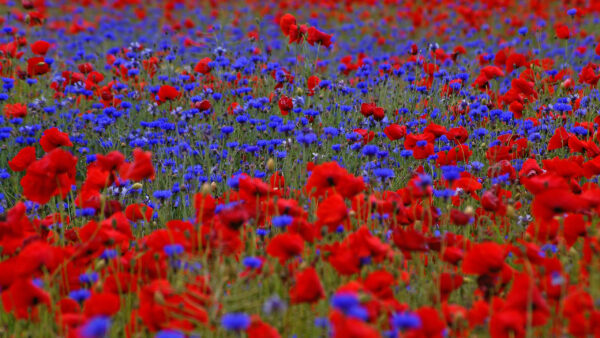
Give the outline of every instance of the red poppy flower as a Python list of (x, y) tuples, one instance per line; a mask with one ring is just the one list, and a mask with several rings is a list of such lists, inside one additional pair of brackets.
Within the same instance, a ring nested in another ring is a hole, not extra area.
[(528, 62), (527, 63), (527, 58), (524, 54), (518, 53), (511, 53), (508, 57), (506, 61), (506, 72), (510, 74), (515, 68), (518, 68), (527, 66)]
[(11, 118), (23, 118), (28, 115), (27, 114), (27, 106), (23, 104), (19, 103), (14, 103), (16, 104), (6, 104), (4, 107), (4, 113), (6, 117)]
[(279, 24), (282, 32), (285, 36), (289, 36), (291, 31), (294, 26), (296, 26), (296, 18), (292, 15), (288, 13), (285, 13), (280, 19), (280, 20)]
[(71, 190), (71, 186), (75, 184), (76, 166), (77, 158), (60, 148), (56, 148), (37, 161), (28, 166), (25, 176), (20, 181), (25, 197), (32, 201), (42, 204), (47, 203), (54, 195), (60, 195), (63, 199)]
[(278, 100), (278, 105), (280, 109), (282, 115), (288, 115), (289, 113), (293, 108), (293, 103), (292, 99), (284, 95)]
[(272, 238), (267, 246), (266, 251), (270, 256), (278, 258), (282, 265), (288, 260), (294, 257), (301, 255), (304, 250), (304, 241), (300, 235), (291, 233), (282, 233)]
[(419, 317), (421, 321), (421, 327), (414, 331), (414, 334), (418, 337), (444, 337), (443, 332), (446, 328), (446, 325), (444, 321), (440, 316), (438, 310), (432, 307), (424, 306), (415, 311)]
[(220, 222), (232, 230), (237, 230), (243, 226), (243, 225), (251, 216), (245, 207), (245, 205), (241, 203), (238, 203), (224, 208), (219, 211), (217, 215)]
[(563, 230), (563, 235), (565, 239), (567, 247), (568, 248), (572, 247), (575, 243), (579, 237), (585, 237), (587, 233), (587, 225), (582, 214), (570, 214), (564, 219)]
[(97, 316), (105, 316), (109, 317), (115, 315), (120, 309), (120, 298), (118, 294), (106, 293), (95, 293), (85, 300), (84, 307), (84, 311), (85, 315), (89, 318)]
[(207, 57), (202, 59), (195, 65), (194, 70), (194, 71), (198, 73), (205, 74), (205, 75), (210, 73), (212, 69), (209, 65), (209, 64), (213, 60)]
[(487, 80), (494, 79), (498, 77), (502, 77), (506, 75), (505, 74), (499, 67), (493, 66), (486, 66), (482, 68), (480, 72), (484, 75)]
[(481, 198), (481, 205), (484, 210), (497, 213), (504, 216), (506, 210), (506, 206), (503, 202), (502, 197), (497, 195), (490, 190), (486, 190), (483, 194)]
[(396, 279), (391, 273), (386, 270), (376, 270), (378, 271), (371, 272), (365, 279), (363, 283), (364, 286), (367, 290), (380, 299), (394, 299), (394, 292), (392, 288), (396, 283)]
[(194, 197), (194, 206), (196, 210), (196, 218), (197, 222), (205, 222), (209, 220), (213, 217), (216, 206), (215, 200), (208, 194), (197, 193)]
[(565, 128), (565, 127), (560, 126), (562, 127), (555, 128), (554, 135), (553, 134), (548, 143), (548, 151), (565, 147), (568, 145), (570, 135), (569, 134)]
[(123, 179), (136, 181), (140, 181), (146, 179), (154, 180), (155, 174), (155, 170), (153, 166), (151, 158), (153, 153), (149, 152), (146, 152), (139, 148), (135, 148), (133, 152), (134, 159), (134, 163), (128, 163), (126, 162), (122, 164), (120, 170), (120, 174)]
[(529, 178), (543, 173), (544, 172), (539, 166), (539, 165), (535, 159), (527, 159), (523, 164), (521, 169), (519, 172), (519, 176)]
[(354, 249), (350, 247), (347, 243), (341, 243), (337, 242), (333, 245), (324, 247), (324, 250), (330, 252), (330, 254), (328, 258), (328, 262), (333, 266), (338, 274), (348, 276), (355, 274), (360, 272), (362, 266), (360, 257), (356, 253)]
[(16, 172), (24, 171), (28, 166), (36, 160), (35, 147), (29, 146), (20, 150), (8, 163), (9, 167)]
[(510, 180), (516, 179), (516, 171), (509, 161), (506, 160), (502, 160), (495, 163), (488, 168), (487, 174), (489, 178), (493, 178), (498, 177), (503, 175), (507, 175)]
[(364, 117), (368, 117), (372, 115), (374, 111), (374, 110), (377, 106), (373, 103), (362, 103), (360, 112)]
[(320, 79), (316, 76), (312, 75), (314, 76), (310, 76), (307, 81), (308, 95), (310, 96), (314, 95), (314, 89), (319, 85), (320, 81)]
[(257, 315), (252, 316), (250, 326), (246, 329), (246, 333), (249, 338), (280, 338), (280, 336), (276, 329), (268, 324), (262, 321)]
[(151, 219), (153, 212), (153, 208), (150, 207), (142, 203), (135, 203), (128, 206), (125, 211), (125, 214), (128, 219), (133, 222), (136, 222), (140, 220), (144, 220), (147, 221)]
[(50, 43), (46, 41), (42, 40), (38, 40), (30, 45), (31, 50), (34, 54), (44, 56), (47, 52), (50, 46)]
[(103, 74), (96, 71), (92, 71), (87, 75), (86, 80), (88, 82), (90, 82), (94, 84), (98, 84), (104, 80), (104, 76)]
[(447, 131), (446, 127), (430, 122), (423, 131), (423, 133), (429, 133), (434, 134), (435, 138), (439, 138), (440, 136), (444, 135), (448, 132)]
[(574, 194), (570, 191), (561, 189), (547, 189), (535, 195), (532, 205), (532, 214), (537, 218), (544, 220), (549, 220), (558, 215), (571, 212), (577, 212), (585, 207), (586, 203), (580, 196)]
[(203, 100), (199, 102), (195, 102), (194, 107), (197, 109), (202, 112), (206, 111), (212, 108), (211, 102), (207, 100)]
[(332, 338), (358, 337), (365, 338), (380, 338), (381, 336), (377, 329), (359, 319), (345, 315), (341, 312), (335, 309), (330, 316), (330, 320), (332, 327)]
[(468, 130), (464, 127), (460, 126), (461, 127), (457, 127), (449, 129), (446, 135), (449, 140), (452, 140), (456, 142), (454, 143), (460, 144), (465, 143), (469, 136)]
[(347, 218), (348, 214), (347, 208), (344, 199), (341, 195), (337, 194), (333, 194), (319, 204), (317, 211), (317, 216), (319, 224), (328, 226), (330, 232), (332, 232)]
[(1, 297), (3, 307), (6, 312), (11, 312), (19, 319), (24, 319), (37, 318), (38, 310), (37, 305), (41, 304), (50, 307), (51, 305), (51, 300), (49, 294), (33, 284), (32, 280), (19, 278), (7, 289), (2, 291)]
[(125, 157), (121, 152), (117, 151), (112, 151), (105, 155), (99, 154), (96, 155), (96, 162), (101, 169), (110, 172), (117, 171), (120, 167), (125, 161)]
[(306, 40), (310, 45), (314, 45), (316, 43), (325, 47), (328, 48), (330, 47), (332, 43), (331, 41), (332, 35), (324, 33), (325, 32), (320, 31), (313, 27), (309, 27), (307, 32), (307, 36)]
[(442, 301), (446, 301), (450, 295), (453, 291), (458, 289), (462, 286), (463, 282), (463, 277), (459, 274), (453, 274), (444, 272), (440, 275), (439, 279), (439, 283), (440, 293), (442, 296)]
[(429, 249), (425, 236), (420, 232), (414, 229), (408, 228), (409, 229), (396, 228), (393, 233), (393, 240), (396, 245), (403, 251), (407, 252), (414, 251), (428, 251)]
[(285, 187), (285, 177), (278, 171), (276, 171), (270, 176), (269, 181), (270, 185), (273, 190), (276, 191), (284, 187)]
[(489, 333), (492, 338), (503, 338), (508, 337), (521, 338), (525, 337), (526, 319), (526, 315), (522, 312), (511, 310), (505, 311), (495, 311), (491, 318), (489, 326)]
[(162, 85), (164, 86), (161, 86), (157, 94), (159, 101), (159, 103), (162, 103), (166, 101), (170, 101), (174, 100), (180, 96), (180, 92), (175, 88), (171, 86), (167, 85)]
[(421, 134), (410, 134), (406, 135), (404, 143), (404, 147), (407, 149), (411, 150), (417, 147), (417, 143), (420, 141), (425, 141), (429, 144), (435, 142), (435, 135), (431, 133), (423, 133)]
[(90, 63), (83, 63), (78, 65), (78, 69), (81, 73), (86, 74), (90, 73), (94, 70), (94, 66)]
[(456, 209), (452, 209), (450, 212), (450, 218), (453, 224), (460, 225), (464, 225), (468, 224), (471, 220), (473, 215), (469, 214), (468, 214)]
[(600, 79), (600, 75), (598, 75), (594, 72), (598, 69), (597, 65), (593, 64), (594, 63), (589, 63), (589, 64), (583, 67), (578, 75), (579, 77), (579, 82), (588, 84), (593, 87), (596, 87), (597, 84)]
[(326, 195), (324, 194), (332, 189), (333, 189), (345, 198), (351, 198), (362, 191), (365, 187), (364, 180), (360, 177), (355, 177), (349, 173), (336, 162), (328, 162), (318, 165), (313, 168), (312, 173), (308, 179), (306, 185), (306, 191), (310, 194), (314, 194), (318, 197)]
[(384, 119), (385, 117), (385, 110), (381, 107), (375, 107), (373, 111), (373, 119), (376, 121), (380, 121)]
[(313, 267), (309, 267), (300, 272), (296, 273), (295, 278), (295, 283), (289, 290), (290, 300), (292, 304), (305, 303), (314, 303), (325, 297), (325, 293), (317, 272)]
[(46, 63), (44, 58), (42, 57), (33, 57), (27, 60), (27, 72), (30, 77), (33, 77), (38, 75), (42, 75), (48, 73), (50, 70), (50, 64)]
[(372, 131), (369, 131), (365, 129), (359, 128), (355, 129), (353, 131), (358, 134), (362, 137), (362, 142), (364, 146), (374, 139), (375, 135), (376, 134)]
[(566, 25), (562, 23), (556, 23), (554, 27), (556, 36), (560, 39), (568, 39), (570, 38), (570, 34), (569, 27)]
[(45, 152), (49, 152), (58, 147), (63, 146), (72, 147), (73, 145), (69, 138), (68, 134), (60, 131), (58, 128), (53, 127), (49, 129), (45, 130), (39, 142)]
[(401, 126), (397, 124), (391, 124), (385, 128), (384, 132), (388, 138), (392, 141), (400, 139), (406, 135), (406, 126)]
[(423, 145), (417, 145), (412, 149), (413, 153), (413, 157), (418, 160), (427, 158), (435, 153), (434, 149), (434, 145), (430, 143), (427, 143)]
[(547, 304), (545, 298), (535, 284), (535, 280), (531, 276), (523, 272), (515, 276), (511, 289), (507, 296), (503, 307), (503, 311), (519, 311), (525, 316), (529, 313), (532, 317), (531, 325), (536, 326), (544, 325), (550, 316), (550, 309)]
[(467, 251), (464, 257), (462, 265), (462, 271), (466, 274), (484, 275), (489, 274), (497, 274), (502, 270), (506, 256), (508, 255), (508, 250), (502, 245), (492, 242), (484, 242), (475, 244)]

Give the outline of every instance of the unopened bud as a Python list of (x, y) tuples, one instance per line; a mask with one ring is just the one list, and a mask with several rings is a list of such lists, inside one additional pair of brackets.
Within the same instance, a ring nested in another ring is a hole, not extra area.
[(106, 261), (103, 259), (99, 259), (101, 260), (97, 260), (95, 264), (95, 270), (102, 270), (106, 265)]
[(516, 215), (516, 211), (514, 207), (512, 205), (508, 205), (507, 208), (506, 212), (507, 216), (512, 217), (514, 217)]
[(210, 194), (211, 190), (211, 185), (208, 183), (204, 183), (201, 187), (201, 193), (205, 195), (208, 194)]
[(157, 304), (161, 305), (165, 303), (165, 299), (163, 294), (160, 291), (156, 291), (154, 294), (154, 299)]
[(273, 158), (269, 158), (267, 162), (267, 168), (269, 171), (273, 171), (275, 166), (275, 160), (274, 162)]

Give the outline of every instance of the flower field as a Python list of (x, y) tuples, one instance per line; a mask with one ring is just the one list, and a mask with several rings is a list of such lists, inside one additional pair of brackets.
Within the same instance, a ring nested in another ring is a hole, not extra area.
[(483, 1), (282, 1), (0, 0), (0, 94), (0, 337), (148, 337), (600, 337), (600, 91), (600, 1), (487, 0)]

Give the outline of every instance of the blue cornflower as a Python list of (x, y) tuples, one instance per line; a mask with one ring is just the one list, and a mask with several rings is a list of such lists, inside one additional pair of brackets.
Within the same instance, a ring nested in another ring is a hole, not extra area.
[(459, 178), (460, 178), (460, 171), (458, 167), (454, 166), (442, 166), (442, 174), (444, 178), (446, 180), (451, 182)]
[(114, 249), (105, 249), (101, 255), (100, 258), (108, 260), (108, 259), (112, 259), (117, 257), (118, 254), (116, 250)]
[(379, 148), (375, 145), (365, 145), (362, 150), (362, 154), (366, 156), (372, 156), (376, 155), (379, 150)]
[(492, 178), (492, 184), (499, 184), (507, 182), (509, 179), (509, 175), (508, 173), (506, 174), (500, 175), (494, 178)]
[(90, 297), (91, 293), (88, 289), (78, 289), (80, 290), (75, 290), (70, 292), (69, 295), (69, 297), (80, 303), (81, 303), (85, 300)]
[(477, 161), (473, 161), (472, 163), (471, 161), (471, 167), (476, 171), (481, 171), (479, 170), (483, 169), (484, 165), (483, 163)]
[(312, 133), (308, 133), (306, 134), (299, 134), (297, 137), (297, 139), (298, 143), (306, 145), (309, 145), (317, 140), (317, 138), (316, 134)]
[(187, 337), (182, 333), (178, 331), (172, 330), (161, 330), (163, 331), (159, 331), (155, 336), (155, 338), (183, 338)]
[(184, 247), (180, 244), (172, 244), (168, 245), (163, 246), (163, 250), (167, 256), (174, 256), (181, 255), (184, 251)]
[(268, 235), (270, 231), (268, 230), (270, 229), (260, 228), (256, 230), (257, 235), (263, 237), (261, 236), (265, 236)]
[(243, 264), (248, 268), (253, 269), (257, 269), (261, 267), (262, 265), (262, 261), (260, 258), (251, 256), (243, 259)]
[(531, 133), (533, 134), (529, 135), (528, 140), (532, 142), (536, 142), (542, 139), (542, 135), (541, 137), (540, 133), (535, 132), (537, 133)]
[(95, 317), (90, 320), (84, 325), (80, 331), (81, 335), (86, 338), (99, 338), (106, 337), (111, 324), (109, 317), (100, 316), (99, 317)]
[(267, 299), (263, 305), (263, 311), (268, 315), (274, 313), (279, 313), (283, 312), (287, 309), (287, 305), (285, 301), (281, 300), (279, 296), (275, 295)]
[(400, 330), (415, 329), (420, 328), (422, 324), (421, 320), (419, 316), (415, 314), (407, 312), (404, 312), (393, 315), (392, 320), (392, 324), (396, 329)]
[(525, 27), (521, 27), (518, 31), (519, 34), (524, 36), (525, 35), (527, 34), (528, 30), (528, 28), (524, 26)]
[(584, 127), (580, 126), (576, 126), (571, 129), (573, 133), (584, 136), (588, 134), (588, 130)]
[(347, 316), (356, 318), (365, 321), (368, 319), (368, 313), (366, 309), (364, 307), (360, 306), (354, 306), (346, 312)]
[(392, 169), (388, 168), (378, 168), (373, 170), (373, 174), (383, 180), (390, 178), (395, 177), (394, 172)]
[(418, 185), (422, 188), (425, 188), (431, 185), (433, 181), (432, 180), (431, 176), (430, 176), (426, 174), (422, 175), (419, 175), (418, 181)]
[(85, 284), (91, 284), (95, 283), (98, 279), (99, 277), (97, 272), (88, 272), (90, 273), (85, 273), (80, 275), (79, 278), (80, 283)]
[(224, 328), (228, 330), (235, 331), (245, 330), (250, 324), (250, 318), (247, 314), (243, 313), (229, 313), (224, 315), (221, 319), (221, 324)]
[(316, 327), (325, 328), (329, 327), (330, 324), (328, 318), (324, 317), (316, 317), (314, 321), (314, 324)]
[(221, 128), (221, 131), (222, 133), (227, 135), (232, 133), (234, 131), (234, 127), (230, 126), (225, 126)]
[(360, 305), (360, 303), (356, 295), (352, 293), (339, 293), (334, 295), (331, 301), (331, 305), (336, 308), (345, 313), (353, 307)]
[(76, 217), (87, 217), (95, 215), (96, 211), (94, 208), (85, 208), (81, 209), (76, 209), (75, 211)]
[(167, 199), (171, 197), (172, 196), (172, 192), (169, 190), (158, 190), (153, 193), (153, 196), (158, 199)]
[(293, 217), (288, 215), (283, 215), (279, 216), (276, 216), (272, 218), (272, 225), (279, 228), (287, 226), (291, 224), (293, 220)]

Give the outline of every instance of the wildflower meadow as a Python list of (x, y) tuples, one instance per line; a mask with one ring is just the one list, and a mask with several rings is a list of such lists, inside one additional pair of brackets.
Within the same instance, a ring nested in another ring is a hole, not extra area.
[(0, 261), (0, 337), (247, 337), (251, 338), (302, 337), (600, 337), (600, 91), (600, 0), (480, 0), (476, 1), (328, 0), (237, 1), (197, 0), (0, 0)]

